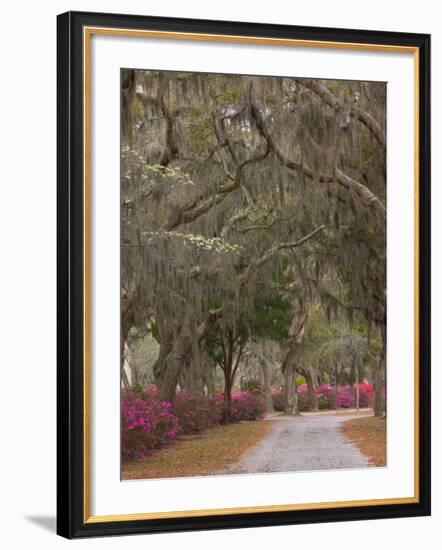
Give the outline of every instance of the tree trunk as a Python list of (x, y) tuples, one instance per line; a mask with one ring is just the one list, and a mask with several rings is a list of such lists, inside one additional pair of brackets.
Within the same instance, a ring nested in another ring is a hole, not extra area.
[(231, 422), (232, 400), (232, 387), (231, 372), (225, 369), (224, 374), (224, 407), (222, 421), (223, 424), (228, 424)]
[(121, 378), (123, 387), (125, 390), (130, 389), (130, 384), (129, 379), (126, 372), (124, 365), (123, 366), (121, 369)]
[(339, 382), (338, 365), (336, 362), (334, 365), (335, 388), (335, 410), (339, 409), (338, 408), (338, 390)]
[(132, 147), (133, 138), (132, 119), (132, 106), (136, 91), (135, 72), (134, 70), (123, 70), (122, 87), (122, 130), (124, 141), (127, 146)]
[(356, 407), (357, 411), (359, 411), (360, 405), (360, 393), (359, 382), (360, 384), (359, 377), (359, 359), (356, 359)]
[(183, 372), (183, 385), (186, 390), (195, 396), (201, 399), (204, 397), (205, 378), (203, 356), (200, 343), (198, 344), (196, 349), (191, 354), (188, 362)]
[(162, 377), (158, 384), (160, 400), (171, 402), (174, 400), (176, 389), (180, 375), (186, 365), (190, 345), (185, 337), (181, 337), (174, 347), (173, 351), (167, 357), (165, 361), (166, 368), (164, 369)]
[[(174, 334), (167, 333), (166, 339), (160, 332), (160, 354), (154, 366), (154, 374), (161, 399), (167, 401), (173, 401), (175, 395), (175, 391), (180, 377), (189, 359), (189, 356), (192, 350), (192, 340), (186, 328), (182, 328)], [(205, 338), (221, 314), (221, 308), (209, 311), (205, 321), (198, 326), (196, 334), (196, 338), (198, 345)]]
[(215, 393), (215, 373), (216, 367), (211, 361), (207, 360), (206, 365), (205, 371), (206, 379), (206, 386), (207, 396), (210, 397), (214, 395)]
[(380, 325), (382, 345), (380, 352), (380, 356), (379, 361), (375, 368), (373, 380), (374, 384), (375, 401), (374, 404), (374, 415), (377, 417), (383, 417), (383, 398), (382, 394), (384, 389), (384, 384), (383, 382), (385, 369), (386, 349), (386, 324)]
[(258, 345), (256, 348), (256, 352), (258, 357), (259, 364), (261, 368), (262, 380), (264, 392), (266, 411), (267, 414), (271, 414), (274, 413), (273, 401), (271, 389), (271, 375), (269, 365), (265, 357), (263, 352), (262, 345)]
[(167, 368), (167, 360), (169, 355), (173, 350), (174, 341), (177, 335), (170, 332), (161, 332), (160, 335), (160, 339), (159, 343), (160, 345), (157, 359), (153, 366), (153, 373), (156, 383), (157, 387), (159, 387), (163, 378), (164, 378)]
[(274, 413), (273, 401), (272, 397), (271, 388), (270, 377), (269, 366), (266, 360), (262, 354), (261, 356), (260, 363), (262, 371), (263, 379), (264, 394), (266, 407), (266, 413), (270, 414)]
[(284, 372), (284, 390), (283, 394), (284, 400), (284, 410), (285, 414), (290, 415), (299, 415), (298, 402), (298, 397), (295, 385), (295, 370), (293, 365), (287, 366)]
[(305, 377), (307, 385), (308, 390), (309, 402), (311, 405), (313, 411), (317, 411), (319, 407), (318, 406), (318, 399), (315, 391), (315, 387), (313, 381), (313, 377), (310, 371), (306, 370), (307, 371), (303, 371), (303, 376)]
[(307, 312), (303, 309), (292, 324), (291, 332), (292, 338), (289, 348), (282, 362), (282, 370), (284, 377), (284, 390), (283, 394), (284, 400), (284, 411), (286, 414), (295, 415), (299, 414), (297, 394), (295, 386), (295, 377), (296, 363), (299, 346), (304, 335), (305, 323), (307, 319)]
[(233, 382), (233, 351), (234, 343), (233, 336), (229, 331), (225, 338), (223, 334), (223, 342), (224, 360), (223, 364), (224, 380), (224, 406), (222, 422), (228, 425), (231, 421), (232, 395), (231, 397)]

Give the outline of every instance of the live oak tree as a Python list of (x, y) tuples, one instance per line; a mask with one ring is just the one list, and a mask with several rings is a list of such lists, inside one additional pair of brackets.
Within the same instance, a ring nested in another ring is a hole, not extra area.
[[(162, 399), (173, 400), (178, 382), (193, 385), (196, 392), (208, 392), (214, 364), (204, 355), (207, 351), (223, 370), (228, 422), (228, 401), (246, 344), (252, 346), (270, 337), (255, 325), (259, 298), (268, 295), (287, 304), (287, 330), (280, 326), (278, 340), (284, 355), (281, 363), (287, 412), (296, 412), (294, 378), (302, 371), (313, 388), (312, 367), (302, 360), (302, 342), (312, 308), (320, 306), (331, 324), (346, 317), (350, 326), (355, 319), (366, 327), (367, 339), (373, 334), (382, 341), (374, 370), (376, 393), (376, 414), (381, 415), (381, 394), (385, 380), (386, 312), (386, 252), (385, 85), (380, 83), (132, 70), (123, 70), (122, 75), (122, 338), (125, 343), (133, 326), (140, 335), (155, 330), (160, 349), (152, 371)], [(266, 322), (269, 332), (279, 312), (275, 308)]]

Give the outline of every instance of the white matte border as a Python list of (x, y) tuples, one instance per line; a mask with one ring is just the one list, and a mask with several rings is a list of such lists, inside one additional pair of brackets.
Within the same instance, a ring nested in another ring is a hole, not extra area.
[[(261, 506), (409, 497), (414, 493), (414, 225), (413, 197), (414, 185), (414, 70), (412, 54), (291, 47), (91, 35), (91, 50), (91, 359), (91, 515), (130, 514), (169, 511)], [(119, 367), (120, 287), (119, 269), (120, 255), (120, 180), (120, 70), (123, 66), (135, 68), (341, 79), (388, 81), (387, 126), (387, 203), (387, 274), (388, 304), (387, 345), (388, 396), (388, 468), (204, 477), (120, 482), (120, 371)]]

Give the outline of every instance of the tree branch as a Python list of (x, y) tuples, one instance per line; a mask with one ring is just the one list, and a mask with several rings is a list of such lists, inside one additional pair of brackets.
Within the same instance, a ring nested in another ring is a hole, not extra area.
[(301, 246), (307, 242), (325, 229), (332, 226), (326, 225), (322, 225), (303, 237), (297, 241), (285, 242), (277, 244), (272, 247), (259, 259), (255, 265), (259, 268), (265, 264), (273, 258), (278, 251), (289, 248), (291, 249), (296, 248)]
[(223, 306), (214, 310), (209, 310), (208, 314), (204, 322), (199, 325), (197, 329), (197, 341), (200, 342), (205, 338), (215, 324), (217, 320), (222, 316)]
[[(337, 183), (347, 190), (353, 191), (362, 203), (373, 212), (382, 225), (385, 224), (386, 216), (386, 208), (377, 196), (370, 191), (367, 187), (346, 175), (338, 168), (336, 168), (336, 179)], [(262, 114), (256, 106), (251, 101), (251, 112), (259, 131), (266, 141), (270, 149), (282, 164), (288, 168), (297, 172), (301, 172), (306, 176), (313, 179), (315, 174), (308, 166), (294, 161), (285, 156), (276, 144), (264, 121)], [(322, 183), (334, 183), (335, 177), (319, 174), (319, 181)]]
[[(385, 148), (385, 134), (380, 125), (371, 114), (358, 106), (354, 105), (349, 105), (349, 112), (350, 116), (360, 121), (370, 132), (382, 148)], [(344, 107), (338, 99), (327, 87), (316, 80), (305, 79), (295, 79), (299, 84), (309, 89), (319, 97), (332, 108), (336, 111), (343, 109)]]
[(252, 270), (260, 268), (267, 263), (282, 249), (293, 249), (301, 246), (307, 242), (325, 229), (332, 226), (326, 225), (322, 225), (303, 237), (297, 241), (285, 242), (274, 245), (261, 256), (258, 260), (251, 262), (245, 271), (239, 277), (239, 281), (241, 285), (246, 284), (249, 279)]
[(236, 360), (232, 373), (232, 379), (235, 377), (237, 370), (239, 366), (239, 362), (241, 357), (244, 345), (244, 343), (245, 342), (241, 341), (236, 359)]
[(208, 211), (214, 206), (218, 204), (224, 199), (226, 195), (239, 188), (241, 184), (242, 174), (246, 166), (260, 161), (266, 158), (269, 153), (269, 148), (267, 143), (264, 151), (258, 153), (238, 164), (233, 181), (220, 186), (214, 194), (212, 190), (209, 190), (205, 193), (198, 196), (173, 212), (162, 229), (166, 231), (170, 231), (181, 225), (187, 224), (195, 220)]

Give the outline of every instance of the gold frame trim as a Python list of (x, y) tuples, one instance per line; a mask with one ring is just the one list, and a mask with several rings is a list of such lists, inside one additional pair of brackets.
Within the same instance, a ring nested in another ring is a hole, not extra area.
[[(84, 27), (83, 32), (84, 89), (84, 202), (83, 206), (84, 216), (84, 394), (85, 405), (83, 413), (84, 423), (84, 523), (90, 524), (108, 522), (214, 516), (220, 515), (309, 510), (318, 510), (332, 508), (344, 508), (358, 506), (377, 506), (397, 504), (409, 504), (419, 502), (419, 307), (419, 51), (418, 47), (323, 41), (315, 41), (198, 33), (118, 29), (103, 27)], [(294, 47), (327, 48), (348, 50), (397, 53), (412, 53), (414, 65), (414, 393), (414, 495), (410, 497), (313, 503), (192, 510), (95, 516), (91, 515), (90, 506), (91, 493), (90, 488), (90, 163), (90, 91), (91, 65), (90, 52), (91, 38), (94, 34), (99, 35), (216, 42), (223, 42)]]

